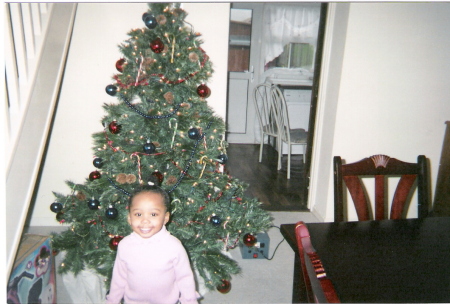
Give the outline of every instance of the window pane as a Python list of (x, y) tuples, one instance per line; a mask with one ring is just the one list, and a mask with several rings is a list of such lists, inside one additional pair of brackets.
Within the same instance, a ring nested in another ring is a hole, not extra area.
[(310, 70), (313, 66), (315, 51), (313, 45), (305, 43), (290, 43), (285, 46), (282, 54), (280, 54), (277, 58), (265, 65), (265, 70), (276, 67), (289, 68), (302, 68)]
[(228, 66), (228, 71), (233, 72), (245, 72), (249, 70), (250, 54), (251, 31), (252, 21), (252, 10), (246, 9), (231, 9), (230, 20), (230, 38), (229, 43)]
[(291, 56), (290, 67), (293, 68), (299, 68), (299, 67), (307, 69), (311, 69), (312, 67), (313, 60), (314, 54), (314, 49), (312, 45), (304, 43), (294, 43), (292, 44), (291, 45)]

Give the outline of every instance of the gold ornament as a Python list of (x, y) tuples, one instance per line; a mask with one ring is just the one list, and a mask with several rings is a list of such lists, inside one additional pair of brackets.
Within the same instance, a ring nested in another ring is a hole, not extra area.
[(126, 175), (126, 182), (129, 184), (135, 183), (137, 179), (135, 175), (133, 174), (130, 174)]
[(182, 12), (183, 14), (184, 10), (180, 8), (175, 8), (177, 9), (174, 9), (172, 13), (174, 15), (172, 16), (178, 17)]
[(76, 195), (76, 197), (77, 199), (82, 201), (86, 199), (86, 196), (83, 192), (79, 191), (78, 191)]
[(197, 62), (199, 59), (199, 57), (197, 53), (193, 52), (191, 52), (188, 57), (191, 62)]
[(189, 103), (184, 102), (180, 105), (184, 108), (189, 109), (191, 108), (191, 104)]
[(163, 15), (158, 15), (157, 17), (156, 15), (156, 20), (158, 24), (162, 25), (166, 24), (167, 20), (167, 18)]
[(166, 184), (168, 185), (172, 185), (176, 183), (177, 182), (177, 178), (174, 176), (173, 175), (169, 176), (166, 180)]
[(118, 182), (120, 184), (125, 184), (127, 181), (127, 175), (124, 173), (119, 173), (116, 178), (116, 182)]
[(171, 104), (172, 104), (174, 100), (174, 96), (172, 92), (168, 91), (170, 92), (166, 92), (163, 96), (168, 103)]
[(144, 59), (143, 64), (143, 68), (145, 69), (149, 67), (151, 65), (156, 62), (156, 60), (152, 58), (148, 57), (147, 57), (145, 58)]

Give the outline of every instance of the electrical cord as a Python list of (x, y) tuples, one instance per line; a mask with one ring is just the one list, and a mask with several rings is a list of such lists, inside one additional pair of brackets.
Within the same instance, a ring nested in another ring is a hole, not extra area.
[[(270, 257), (266, 257), (263, 253), (263, 257), (268, 260), (272, 260), (274, 257), (277, 250), (281, 243), (285, 241), (285, 238), (283, 238), (278, 244), (275, 249), (273, 253), (272, 252), (272, 257), (268, 258)], [(279, 228), (277, 229), (281, 230), (280, 227), (276, 226), (271, 226), (271, 228), (273, 227), (275, 228)]]

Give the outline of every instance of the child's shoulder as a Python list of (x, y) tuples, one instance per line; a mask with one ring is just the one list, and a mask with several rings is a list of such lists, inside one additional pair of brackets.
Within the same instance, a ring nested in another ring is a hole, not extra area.
[(175, 245), (182, 245), (181, 241), (175, 236), (168, 231), (167, 232), (167, 241)]

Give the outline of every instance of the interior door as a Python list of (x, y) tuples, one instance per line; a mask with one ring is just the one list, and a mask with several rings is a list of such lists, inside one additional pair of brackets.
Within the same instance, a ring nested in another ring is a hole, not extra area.
[(229, 74), (228, 89), (227, 120), (227, 141), (231, 143), (256, 143), (254, 130), (256, 122), (255, 110), (252, 99), (252, 94), (254, 86), (259, 83), (259, 76), (262, 71), (259, 62), (259, 50), (257, 46), (262, 22), (262, 3), (232, 3), (230, 18), (230, 33), (228, 67)]

